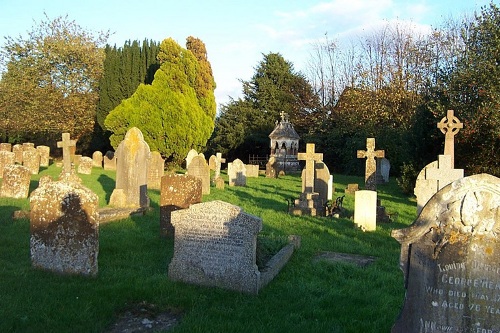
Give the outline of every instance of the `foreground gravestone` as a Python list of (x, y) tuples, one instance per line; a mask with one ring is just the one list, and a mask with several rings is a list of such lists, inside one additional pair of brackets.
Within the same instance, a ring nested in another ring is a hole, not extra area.
[(257, 234), (262, 230), (262, 222), (259, 218), (243, 212), (241, 208), (222, 201), (213, 201), (191, 205), (188, 209), (172, 211), (172, 223), (175, 227), (174, 254), (168, 270), (169, 279), (200, 285), (213, 286), (248, 293), (257, 294), (260, 286), (260, 273), (256, 264), (256, 250)]
[(160, 153), (156, 151), (150, 153), (150, 157), (148, 161), (148, 188), (153, 189), (161, 189), (161, 179), (164, 173), (165, 162)]
[(229, 186), (246, 186), (246, 167), (244, 163), (239, 159), (237, 159), (232, 162), (228, 164), (228, 172)]
[(149, 207), (149, 198), (147, 192), (147, 182), (148, 166), (147, 162), (149, 158), (150, 151), (149, 146), (145, 141), (142, 133), (138, 128), (134, 127), (127, 131), (124, 139), (119, 145), (116, 151), (116, 157), (117, 161), (116, 170), (116, 182), (115, 189), (111, 195), (110, 200), (110, 206), (120, 208)]
[(195, 177), (201, 180), (202, 184), (202, 194), (210, 194), (210, 171), (209, 167), (206, 162), (205, 158), (199, 155), (193, 157), (189, 164), (189, 166), (187, 170), (187, 174)]
[(36, 147), (36, 148), (40, 156), (40, 166), (44, 167), (48, 167), (49, 166), (50, 158), (50, 148), (49, 146), (41, 145), (39, 146)]
[(355, 225), (360, 228), (364, 231), (376, 231), (377, 211), (377, 192), (368, 190), (361, 190), (355, 192), (355, 198), (354, 221)]
[(98, 215), (98, 196), (88, 189), (77, 183), (58, 181), (45, 183), (34, 191), (30, 197), (30, 250), (32, 263), (34, 267), (65, 274), (78, 274), (95, 276), (98, 271), (99, 232)]
[(161, 179), (160, 210), (160, 232), (161, 236), (174, 235), (175, 230), (171, 222), (171, 213), (176, 210), (188, 208), (190, 205), (201, 202), (202, 198), (202, 183), (200, 179), (191, 175), (173, 174), (166, 174)]
[(367, 138), (366, 143), (367, 151), (359, 150), (357, 152), (357, 158), (366, 158), (365, 169), (365, 190), (376, 191), (376, 187), (377, 183), (376, 178), (376, 167), (377, 167), (376, 163), (375, 158), (382, 158), (386, 155), (384, 150), (375, 150), (375, 138)]
[(446, 186), (434, 195), (425, 206), (416, 220), (408, 228), (393, 231), (391, 235), (401, 243), (400, 266), (404, 274), (406, 293), (403, 309), (392, 330), (393, 333), (448, 332), (500, 332), (500, 255), (500, 242), (498, 238), (500, 231), (500, 179), (487, 174), (480, 174), (460, 179)]
[(12, 164), (4, 167), (3, 171), (3, 180), (0, 189), (0, 197), (19, 198), (27, 198), (29, 193), (29, 188), (31, 176), (31, 171), (27, 168), (21, 165), (17, 164)]

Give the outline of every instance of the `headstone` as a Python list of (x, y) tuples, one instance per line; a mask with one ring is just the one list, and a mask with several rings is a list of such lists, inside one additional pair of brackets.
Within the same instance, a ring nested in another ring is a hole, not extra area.
[(115, 152), (111, 151), (107, 151), (104, 156), (103, 159), (104, 170), (116, 170), (117, 163), (116, 159)]
[(357, 151), (357, 158), (366, 158), (365, 171), (365, 189), (368, 190), (376, 191), (376, 163), (375, 158), (384, 158), (385, 154), (384, 150), (375, 150), (375, 138), (367, 138), (366, 143), (367, 149), (366, 151), (360, 150)]
[(22, 164), (22, 156), (23, 148), (21, 144), (16, 144), (12, 146), (12, 151), (15, 155), (15, 163), (20, 164)]
[(10, 143), (0, 143), (0, 151), (4, 151), (11, 152), (12, 150), (12, 144)]
[(245, 164), (246, 172), (246, 177), (249, 178), (258, 178), (259, 176), (259, 165), (247, 164), (246, 166)]
[(39, 173), (40, 161), (40, 156), (38, 152), (35, 148), (30, 147), (26, 147), (23, 151), (23, 166), (27, 167), (33, 175), (37, 174)]
[(211, 155), (209, 159), (209, 166), (210, 170), (211, 170), (215, 171), (217, 162), (217, 157), (215, 155)]
[(198, 285), (213, 286), (257, 295), (260, 285), (260, 273), (256, 264), (256, 250), (257, 234), (262, 230), (262, 219), (243, 212), (241, 208), (222, 201), (212, 201), (192, 205), (187, 209), (172, 212), (172, 223), (175, 227), (174, 254), (168, 269), (168, 275), (170, 279)]
[(345, 188), (345, 193), (348, 194), (353, 194), (357, 191), (359, 191), (359, 184), (355, 183), (351, 184), (348, 184), (346, 190)]
[(230, 163), (228, 165), (228, 170), (229, 186), (246, 186), (246, 167), (244, 163), (239, 159), (237, 159)]
[(433, 179), (437, 180), (437, 189), (439, 190), (448, 184), (458, 179), (463, 177), (464, 173), (464, 169), (453, 169), (452, 163), (451, 156), (447, 155), (438, 155), (438, 167), (434, 169), (428, 169), (426, 175), (426, 179)]
[(150, 152), (149, 146), (144, 140), (142, 132), (138, 128), (134, 127), (128, 130), (123, 141), (119, 144), (115, 155), (117, 160), (116, 171), (116, 182), (115, 189), (111, 195), (109, 205), (119, 208), (149, 207), (149, 198), (147, 192), (148, 159)]
[(441, 119), (437, 126), (445, 136), (444, 155), (448, 155), (451, 156), (451, 168), (454, 168), (454, 137), (459, 131), (463, 126), (463, 125), (458, 118), (454, 116), (454, 110), (447, 110), (447, 116)]
[(271, 156), (266, 164), (266, 178), (277, 178), (278, 176), (278, 165), (274, 156)]
[(197, 156), (193, 157), (188, 167), (187, 174), (196, 177), (202, 181), (202, 194), (210, 194), (210, 170), (207, 164), (205, 159), (201, 156), (197, 155)]
[(161, 179), (164, 173), (165, 162), (160, 153), (156, 151), (150, 153), (150, 157), (148, 163), (148, 188), (153, 189), (161, 189)]
[(93, 159), (89, 157), (85, 156), (84, 156), (80, 158), (80, 162), (78, 166), (78, 173), (83, 174), (90, 175), (92, 172), (93, 163)]
[(449, 332), (500, 332), (500, 308), (499, 303), (500, 289), (500, 243), (498, 236), (500, 229), (500, 179), (487, 174), (480, 174), (460, 179), (444, 187), (431, 198), (418, 217), (409, 228), (392, 231), (392, 235), (401, 245), (400, 266), (404, 274), (404, 283), (406, 290), (404, 304), (400, 315), (392, 329), (392, 333)]
[(80, 159), (82, 158), (82, 155), (78, 154), (73, 154), (72, 157), (72, 161), (76, 168), (77, 167), (78, 167), (80, 163)]
[(30, 250), (32, 263), (34, 267), (64, 274), (78, 274), (95, 276), (98, 271), (99, 232), (98, 211), (98, 196), (88, 189), (79, 184), (64, 182), (48, 182), (33, 191), (30, 197)]
[(47, 167), (49, 166), (50, 160), (50, 147), (48, 146), (40, 145), (42, 146), (37, 146), (36, 148), (39, 153), (40, 157), (40, 166)]
[(355, 225), (362, 229), (364, 231), (376, 231), (377, 211), (377, 192), (369, 190), (361, 190), (355, 192), (355, 198), (354, 221)]
[(174, 228), (171, 222), (171, 213), (176, 210), (188, 208), (190, 205), (201, 202), (202, 198), (202, 183), (200, 179), (191, 175), (173, 174), (166, 174), (161, 179), (160, 210), (160, 231), (161, 235), (165, 236), (169, 235), (174, 236)]
[(35, 148), (35, 147), (34, 143), (27, 142), (22, 144), (23, 152), (26, 149), (31, 148)]
[(31, 176), (31, 171), (27, 168), (21, 165), (17, 164), (12, 164), (4, 167), (3, 172), (3, 180), (0, 189), (0, 197), (17, 198), (27, 198), (29, 193), (29, 189)]
[(63, 154), (63, 168), (61, 173), (64, 174), (70, 174), (71, 172), (71, 150), (70, 152), (71, 147), (76, 147), (76, 141), (70, 139), (70, 134), (68, 133), (62, 133), (62, 141), (57, 142), (57, 146), (58, 148), (62, 148)]
[[(329, 187), (329, 183), (331, 185), (333, 190), (333, 184), (330, 183), (330, 179), (331, 175), (327, 166), (323, 161), (319, 161), (314, 164), (315, 173), (314, 176), (314, 191), (317, 192), (322, 205), (326, 204), (328, 200)], [(302, 192), (305, 192), (305, 181), (304, 183), (305, 175), (305, 168), (302, 172)]]
[(7, 151), (6, 150), (2, 151), (0, 149), (0, 178), (3, 178), (3, 171), (5, 166), (9, 165), (13, 165), (14, 163), (15, 154), (13, 152)]
[(93, 163), (93, 167), (103, 168), (103, 155), (101, 151), (95, 151), (92, 156)]
[(390, 162), (387, 158), (383, 157), (385, 158), (378, 158), (376, 159), (377, 167), (377, 175), (380, 175), (381, 182), (379, 183), (388, 183), (389, 181), (390, 167), (391, 167)]
[(198, 152), (196, 150), (192, 149), (188, 152), (188, 153), (185, 160), (186, 162), (186, 170), (187, 170), (192, 159), (196, 156), (198, 156)]
[(221, 177), (217, 177), (215, 180), (215, 185), (217, 189), (224, 190), (225, 186), (225, 182), (223, 178)]
[(226, 159), (224, 158), (222, 158), (222, 154), (219, 152), (217, 153), (216, 154), (216, 161), (214, 178), (216, 179), (220, 177), (221, 164), (224, 163), (226, 163)]

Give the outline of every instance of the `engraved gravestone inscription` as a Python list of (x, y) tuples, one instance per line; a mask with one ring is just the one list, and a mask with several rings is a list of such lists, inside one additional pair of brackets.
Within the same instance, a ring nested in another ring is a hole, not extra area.
[(500, 232), (500, 179), (487, 174), (480, 174), (460, 179), (444, 187), (431, 198), (417, 219), (409, 228), (392, 231), (392, 236), (401, 243), (401, 252), (400, 265), (404, 273), (406, 290), (405, 302), (400, 316), (392, 329), (392, 333), (433, 332), (465, 332), (500, 333), (500, 242), (497, 236)]

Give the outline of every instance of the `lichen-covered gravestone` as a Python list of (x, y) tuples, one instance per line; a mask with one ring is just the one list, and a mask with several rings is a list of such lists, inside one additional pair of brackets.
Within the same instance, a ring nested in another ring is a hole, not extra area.
[(185, 160), (186, 164), (186, 169), (188, 169), (189, 165), (194, 157), (197, 156), (198, 156), (198, 152), (196, 150), (192, 149), (188, 152), (188, 153)]
[(32, 263), (34, 267), (65, 274), (78, 274), (94, 276), (98, 273), (99, 230), (98, 213), (98, 196), (87, 188), (77, 183), (62, 181), (47, 182), (35, 190), (30, 196), (30, 250)]
[(142, 132), (137, 128), (133, 126), (126, 134), (124, 140), (119, 144), (115, 155), (117, 160), (116, 171), (116, 184), (115, 189), (111, 195), (110, 200), (110, 206), (120, 208), (149, 207), (149, 198), (147, 192), (147, 184), (148, 166), (147, 162), (149, 158), (150, 152), (149, 146), (144, 140)]
[(236, 159), (231, 163), (228, 164), (228, 170), (229, 186), (246, 186), (246, 169), (245, 165), (240, 159)]
[(101, 151), (96, 151), (92, 154), (93, 166), (94, 167), (103, 168), (103, 155)]
[(3, 179), (2, 184), (0, 188), (0, 197), (19, 198), (27, 198), (29, 193), (29, 188), (31, 176), (31, 171), (27, 168), (21, 165), (17, 164), (12, 164), (4, 167)]
[(22, 164), (23, 158), (23, 146), (20, 144), (16, 144), (12, 146), (12, 151), (15, 155), (15, 160), (14, 162), (18, 164)]
[(172, 212), (172, 223), (175, 227), (174, 254), (168, 270), (168, 275), (171, 279), (199, 285), (212, 286), (249, 293), (257, 294), (260, 286), (260, 273), (256, 264), (256, 248), (257, 234), (262, 230), (262, 223), (261, 219), (246, 213), (239, 207), (222, 201), (212, 201), (192, 205), (187, 209)]
[[(328, 197), (330, 180), (331, 175), (327, 166), (324, 162), (320, 161), (316, 161), (314, 165), (314, 191), (318, 193), (318, 197), (322, 205), (326, 204), (330, 198)], [(305, 184), (306, 174), (305, 176), (306, 169), (303, 169), (301, 174), (302, 182), (302, 191), (304, 194), (306, 185)]]
[(23, 166), (27, 167), (33, 175), (35, 175), (39, 173), (40, 161), (40, 157), (39, 153), (35, 148), (31, 147), (25, 147), (23, 151)]
[(41, 146), (37, 146), (36, 148), (39, 153), (40, 157), (40, 166), (47, 167), (49, 166), (50, 158), (50, 148), (49, 146), (39, 145)]
[(500, 241), (498, 237), (500, 233), (500, 179), (487, 174), (480, 174), (459, 179), (444, 187), (431, 198), (413, 224), (406, 229), (394, 230), (391, 235), (401, 243), (400, 266), (404, 274), (406, 293), (403, 309), (392, 330), (393, 333), (450, 332), (500, 332)]
[(12, 144), (10, 143), (0, 143), (0, 151), (4, 151), (11, 152), (12, 148)]
[(1, 151), (0, 149), (0, 178), (3, 178), (3, 171), (5, 166), (9, 165), (13, 165), (14, 163), (15, 154), (9, 151)]
[(161, 182), (160, 207), (160, 231), (161, 235), (165, 236), (174, 234), (174, 229), (171, 223), (171, 212), (176, 210), (188, 208), (191, 204), (200, 203), (202, 199), (202, 183), (200, 179), (191, 175), (173, 174), (167, 174), (162, 177)]
[(85, 156), (84, 156), (80, 158), (80, 162), (78, 166), (78, 173), (90, 175), (92, 172), (93, 162), (92, 158)]

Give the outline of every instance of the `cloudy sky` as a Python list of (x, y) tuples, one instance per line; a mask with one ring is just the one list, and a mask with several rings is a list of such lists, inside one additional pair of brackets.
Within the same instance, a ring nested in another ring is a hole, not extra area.
[[(241, 96), (241, 80), (249, 80), (265, 54), (272, 52), (280, 53), (285, 59), (293, 63), (296, 70), (305, 72), (313, 44), (323, 40), (326, 34), (330, 40), (347, 38), (355, 39), (363, 33), (369, 33), (385, 22), (396, 20), (407, 21), (422, 31), (430, 30), (430, 27), (439, 27), (445, 19), (469, 15), (489, 4), (490, 0), (318, 0), (263, 0), (241, 1), (217, 0), (151, 0), (145, 1), (105, 0), (66, 1), (60, 0), (0, 0), (0, 36), (26, 36), (26, 32), (43, 19), (45, 12), (50, 19), (66, 15), (88, 31), (108, 31), (112, 32), (108, 44), (122, 46), (126, 40), (142, 40), (146, 38), (158, 41), (171, 37), (184, 47), (187, 36), (198, 37), (205, 43), (217, 85), (216, 94), (217, 104), (227, 103), (229, 97), (236, 98)], [(0, 39), (0, 48), (5, 40)]]

